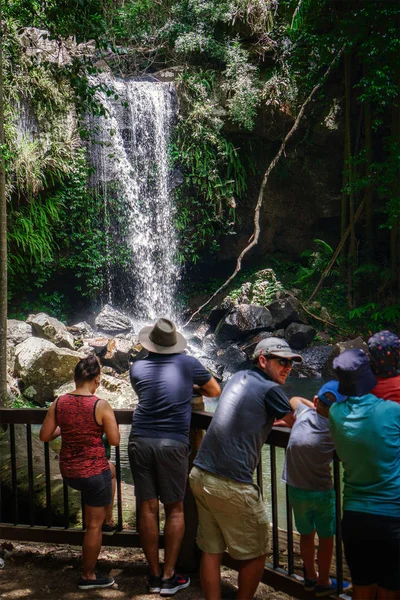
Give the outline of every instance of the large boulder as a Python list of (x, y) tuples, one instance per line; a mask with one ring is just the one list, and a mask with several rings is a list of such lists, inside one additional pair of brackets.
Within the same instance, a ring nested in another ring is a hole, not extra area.
[(98, 315), (95, 320), (95, 324), (98, 329), (106, 333), (116, 334), (117, 333), (126, 333), (132, 331), (133, 327), (133, 323), (129, 317), (123, 313), (115, 309), (110, 304), (106, 304)]
[(7, 322), (7, 344), (10, 345), (15, 346), (21, 343), (33, 335), (32, 326), (27, 322), (14, 319), (8, 319)]
[(133, 348), (133, 341), (116, 337), (108, 341), (106, 348), (106, 352), (101, 356), (101, 360), (102, 364), (109, 366), (116, 370), (119, 373), (126, 372), (129, 368), (129, 362)]
[[(117, 409), (122, 408), (132, 408), (137, 405), (138, 399), (130, 383), (125, 379), (121, 379), (102, 373), (100, 380), (100, 384), (95, 393), (95, 395), (102, 399), (107, 400), (113, 408)], [(54, 390), (54, 398), (58, 397), (64, 394), (72, 392), (75, 388), (75, 383), (71, 381)]]
[(299, 301), (295, 298), (291, 296), (280, 298), (268, 305), (269, 310), (275, 323), (275, 329), (285, 328), (293, 322), (307, 324), (307, 319)]
[(291, 348), (296, 349), (301, 349), (306, 347), (314, 338), (317, 330), (310, 326), (299, 323), (292, 323), (285, 329), (285, 338), (289, 344)]
[(360, 336), (351, 340), (336, 343), (333, 346), (330, 354), (323, 370), (323, 377), (330, 379), (337, 379), (334, 371), (332, 366), (333, 360), (343, 352), (343, 351), (354, 348), (361, 349), (368, 355), (368, 345)]
[(33, 337), (26, 340), (17, 346), (15, 352), (15, 365), (14, 367), (16, 375), (20, 377), (24, 386), (23, 395), (43, 406), (45, 402), (53, 400), (53, 390), (62, 384), (73, 379), (74, 370), (77, 363), (82, 357), (81, 353), (65, 348), (60, 348), (48, 340)]
[(230, 340), (239, 340), (244, 338), (251, 332), (259, 330), (267, 330), (272, 331), (274, 328), (274, 321), (268, 309), (258, 305), (241, 304), (231, 309), (229, 313), (220, 321), (215, 332), (218, 342), (222, 342)]
[(51, 317), (45, 313), (39, 313), (35, 315), (29, 315), (26, 322), (32, 326), (33, 335), (40, 338), (47, 339), (57, 346), (74, 350), (75, 344), (73, 335), (68, 331), (66, 326), (55, 318)]

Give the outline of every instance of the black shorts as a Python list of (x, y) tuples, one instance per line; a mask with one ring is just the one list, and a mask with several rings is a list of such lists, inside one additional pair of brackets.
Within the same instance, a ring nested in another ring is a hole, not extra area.
[(82, 492), (83, 494), (83, 501), (85, 505), (96, 507), (108, 506), (112, 501), (112, 487), (111, 482), (112, 478), (110, 468), (97, 475), (86, 478), (64, 478), (64, 481), (72, 488)]
[(170, 439), (160, 438), (131, 437), (129, 441), (128, 450), (131, 469), (135, 487), (136, 498), (141, 501), (159, 498), (164, 505), (184, 500), (188, 475), (188, 466), (189, 448), (188, 444)]
[(400, 590), (400, 518), (353, 511), (344, 511), (342, 522), (342, 533), (346, 559), (349, 567), (354, 585), (364, 586), (376, 584), (380, 587), (390, 590)]

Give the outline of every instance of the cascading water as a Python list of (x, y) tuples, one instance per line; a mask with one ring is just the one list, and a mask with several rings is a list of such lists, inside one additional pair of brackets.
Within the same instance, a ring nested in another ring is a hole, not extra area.
[[(98, 92), (100, 99), (108, 114), (91, 121), (95, 139), (90, 148), (91, 161), (94, 167), (93, 183), (103, 196), (109, 244), (128, 243), (131, 267), (123, 273), (116, 267), (110, 266), (108, 271), (109, 281), (108, 301), (127, 310), (138, 321), (151, 321), (160, 316), (174, 318), (174, 295), (179, 272), (177, 264), (177, 238), (174, 226), (174, 208), (170, 192), (168, 160), (168, 145), (171, 126), (176, 109), (175, 91), (172, 84), (143, 79), (116, 79), (106, 82), (109, 92)], [(108, 217), (118, 203), (118, 223), (124, 222), (124, 231), (120, 234), (113, 231), (112, 219)]]

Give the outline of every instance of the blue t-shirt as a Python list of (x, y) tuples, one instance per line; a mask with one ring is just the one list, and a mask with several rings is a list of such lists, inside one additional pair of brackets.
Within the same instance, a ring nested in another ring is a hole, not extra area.
[(395, 517), (400, 517), (400, 405), (390, 401), (384, 401), (371, 394), (358, 397), (349, 397), (345, 402), (334, 403), (330, 409), (329, 416), (330, 427), (337, 453), (343, 464), (344, 470), (344, 488), (343, 505), (345, 510), (356, 511)]
[(148, 357), (133, 363), (130, 369), (130, 377), (131, 383), (139, 398), (139, 403), (134, 413), (131, 432), (131, 436), (172, 439), (188, 443), (191, 415), (191, 401), (193, 394), (193, 383), (201, 386), (207, 383), (211, 378), (211, 374), (194, 357), (183, 354), (156, 354), (150, 353)]
[(194, 461), (195, 465), (207, 471), (241, 482), (252, 483), (254, 471), (260, 459), (262, 447), (271, 431), (275, 418), (280, 419), (291, 411), (289, 401), (283, 389), (277, 384), (273, 382), (259, 369), (240, 371), (231, 377), (220, 398), (213, 418)]

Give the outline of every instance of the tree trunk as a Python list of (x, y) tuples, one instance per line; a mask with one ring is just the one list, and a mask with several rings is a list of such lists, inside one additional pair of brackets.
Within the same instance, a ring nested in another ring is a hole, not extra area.
[[(400, 251), (399, 228), (399, 214), (397, 214), (396, 218), (393, 218), (392, 226), (390, 234), (391, 268), (391, 276), (394, 290), (397, 296), (400, 292)], [(400, 108), (399, 104), (400, 100), (400, 92), (399, 92), (396, 100), (393, 104), (392, 113), (392, 136), (393, 142), (391, 152), (399, 152), (400, 148)], [(393, 183), (393, 198), (398, 199), (400, 196), (400, 173), (398, 173)], [(400, 86), (400, 72), (397, 79)]]
[(0, 0), (0, 106), (0, 406), (5, 404), (7, 396), (7, 206), (5, 182), (5, 160), (4, 156), (5, 148), (4, 121), (3, 86), (3, 45), (4, 29), (2, 15), (2, 1)]
[[(366, 191), (365, 222), (366, 260), (371, 263), (373, 259), (373, 186), (371, 181), (368, 181)], [(365, 119), (364, 123), (365, 135), (365, 152), (366, 160), (365, 173), (368, 178), (371, 174), (371, 166), (373, 158), (372, 147), (372, 131), (371, 108), (370, 103), (366, 102), (364, 109), (364, 113)]]
[(353, 274), (356, 260), (356, 243), (354, 221), (354, 214), (355, 210), (354, 205), (353, 174), (351, 140), (351, 55), (345, 51), (344, 61), (345, 69), (345, 88), (346, 110), (345, 118), (346, 128), (345, 138), (346, 140), (346, 152), (348, 160), (349, 211), (350, 241), (348, 256), (347, 283), (347, 295), (349, 308), (354, 308)]

